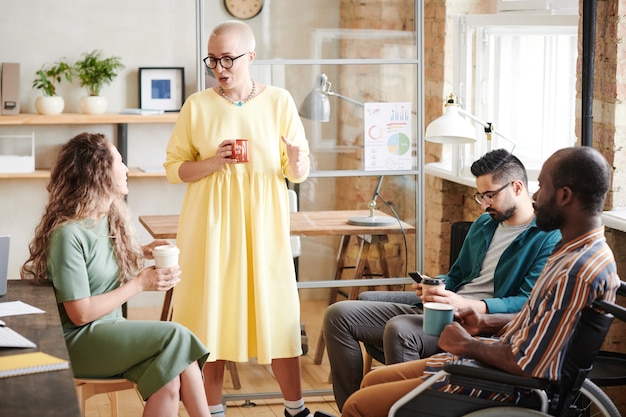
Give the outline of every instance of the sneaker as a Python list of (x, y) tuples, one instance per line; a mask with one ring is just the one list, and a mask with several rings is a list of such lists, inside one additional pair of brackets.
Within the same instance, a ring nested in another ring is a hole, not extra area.
[(310, 414), (310, 412), (308, 408), (306, 408), (294, 416), (291, 416), (291, 414), (285, 408), (284, 413), (285, 417), (308, 417)]

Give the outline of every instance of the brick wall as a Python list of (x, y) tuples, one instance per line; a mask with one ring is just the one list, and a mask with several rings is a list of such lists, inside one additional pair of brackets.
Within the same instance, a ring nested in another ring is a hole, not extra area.
[[(425, 73), (425, 121), (426, 125), (442, 114), (444, 99), (452, 90), (453, 68), (454, 60), (453, 51), (454, 40), (453, 15), (458, 14), (468, 14), (491, 13), (495, 11), (495, 1), (467, 0), (461, 1), (425, 0), (424, 49)], [(425, 179), (424, 197), (426, 206), (424, 238), (425, 254), (424, 272), (429, 275), (434, 275), (447, 272), (449, 261), (449, 245), (450, 227), (453, 222), (466, 220), (473, 221), (481, 212), (481, 208), (474, 202), (472, 195), (476, 190), (427, 175)], [(441, 154), (441, 145), (426, 142), (425, 147), (425, 163), (438, 161)]]

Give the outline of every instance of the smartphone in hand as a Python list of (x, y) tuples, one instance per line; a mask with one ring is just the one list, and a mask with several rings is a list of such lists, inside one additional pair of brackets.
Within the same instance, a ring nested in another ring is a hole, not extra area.
[(422, 275), (418, 272), (416, 271), (412, 271), (414, 272), (408, 272), (409, 276), (417, 283), (421, 283), (423, 279)]

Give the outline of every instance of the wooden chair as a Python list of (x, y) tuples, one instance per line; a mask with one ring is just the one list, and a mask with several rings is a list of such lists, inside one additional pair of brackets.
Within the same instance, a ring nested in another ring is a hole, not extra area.
[(134, 389), (143, 407), (143, 400), (137, 391), (134, 383), (124, 378), (108, 378), (104, 379), (80, 378), (74, 378), (74, 382), (82, 414), (85, 415), (85, 406), (86, 400), (95, 395), (100, 394), (107, 393), (111, 404), (111, 417), (118, 417), (119, 413), (117, 392), (130, 389)]
[[(171, 289), (166, 292), (163, 304), (160, 321), (170, 321), (172, 317), (173, 311), (172, 299), (173, 295), (173, 289)], [(234, 389), (238, 391), (241, 387), (241, 384), (236, 364), (236, 362), (226, 361), (226, 368), (230, 374)]]

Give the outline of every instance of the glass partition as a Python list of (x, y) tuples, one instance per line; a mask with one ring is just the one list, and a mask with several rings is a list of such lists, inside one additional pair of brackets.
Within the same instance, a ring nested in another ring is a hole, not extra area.
[[(302, 119), (310, 145), (312, 168), (309, 178), (302, 184), (289, 186), (297, 190), (301, 210), (367, 210), (379, 177), (385, 175), (380, 194), (390, 202), (388, 207), (379, 200), (377, 208), (406, 222), (421, 229), (422, 156), (423, 92), (421, 21), (423, 5), (421, 1), (408, 1), (391, 4), (354, 2), (342, 0), (274, 0), (265, 3), (263, 10), (256, 18), (246, 20), (256, 35), (256, 58), (252, 67), (252, 76), (255, 81), (285, 88), (290, 92), (299, 109), (313, 89), (326, 96), (329, 120), (323, 121), (307, 116)], [(337, 245), (337, 238), (320, 238), (321, 244), (305, 239), (300, 262), (313, 265), (307, 271), (316, 271), (315, 265), (334, 264)], [(402, 127), (408, 130), (397, 134), (391, 129), (399, 129), (400, 123), (386, 123), (379, 125), (372, 122), (371, 102), (384, 109), (397, 104), (406, 114)], [(400, 256), (394, 243), (389, 246), (402, 266), (409, 262), (412, 269), (422, 265), (421, 232), (408, 237), (409, 256)], [(383, 135), (386, 144), (380, 148), (386, 163), (380, 163), (372, 157), (374, 145), (371, 141)], [(202, 65), (204, 87), (211, 87), (215, 82)], [(201, 23), (203, 45), (212, 28)], [(404, 267), (394, 267), (394, 274), (405, 277)], [(207, 16), (215, 10), (203, 11), (207, 22), (212, 21)], [(401, 156), (402, 164), (387, 162)], [(314, 253), (325, 254), (321, 263)], [(206, 45), (201, 54), (206, 55)]]

